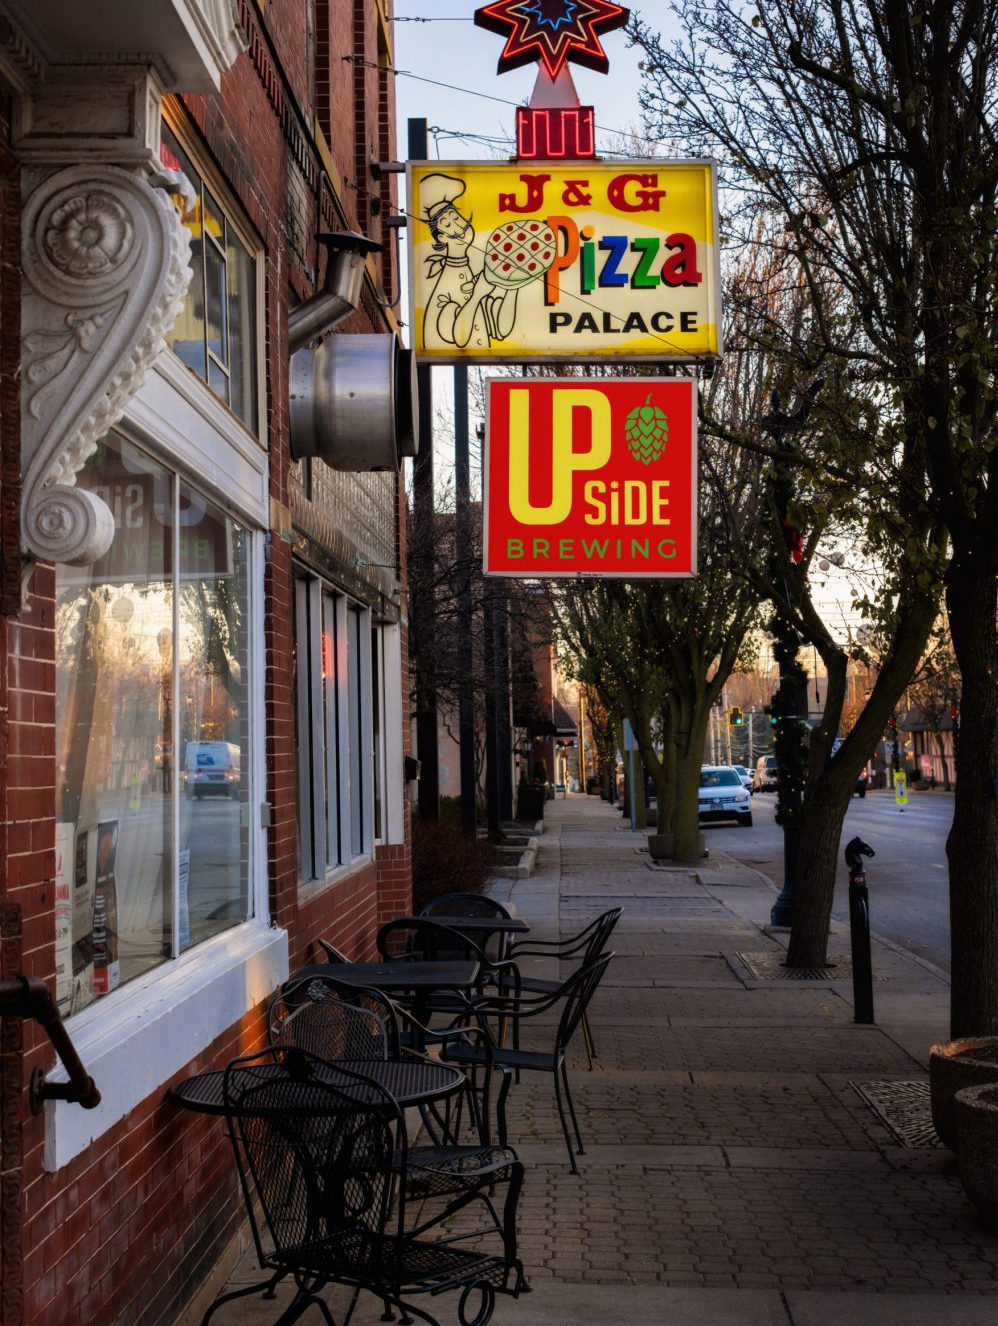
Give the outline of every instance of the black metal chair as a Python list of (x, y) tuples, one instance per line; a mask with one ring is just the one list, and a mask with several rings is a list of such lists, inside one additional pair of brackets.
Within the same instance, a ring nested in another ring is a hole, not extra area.
[[(515, 1248), (516, 1208), (522, 1183), (522, 1168), (517, 1161), (506, 1193), (503, 1255), (492, 1255), (444, 1241), (422, 1238), (425, 1228), (406, 1229), (411, 1192), (411, 1163), (403, 1111), (381, 1085), (340, 1065), (332, 1066), (300, 1049), (271, 1049), (230, 1063), (224, 1075), (224, 1108), (260, 1266), (280, 1277), (292, 1274), (299, 1290), (292, 1305), (280, 1315), (278, 1326), (289, 1326), (315, 1305), (329, 1326), (336, 1326), (320, 1294), (330, 1283), (354, 1288), (348, 1323), (361, 1290), (368, 1290), (390, 1307), (436, 1326), (438, 1319), (409, 1301), (415, 1295), (460, 1291), (459, 1320), (466, 1326), (484, 1326), (491, 1319), (496, 1291), (519, 1294), (522, 1270)], [(466, 1311), (477, 1290), (481, 1297), (473, 1320)]]
[[(418, 916), (437, 920), (461, 932), (460, 918), (500, 918), (506, 920), (512, 919), (511, 911), (501, 903), (485, 895), (465, 892), (451, 892), (425, 903), (419, 910)], [(501, 961), (508, 957), (511, 936), (502, 934), (491, 935), (481, 946), (493, 961)]]
[[(412, 1026), (423, 1045), (478, 1044), (483, 1054), (481, 1085), (475, 1072), (463, 1093), (474, 1138), (472, 1144), (462, 1140), (463, 1109), (422, 1107), (421, 1114), (432, 1144), (410, 1148), (411, 1184), (424, 1198), (476, 1193), (489, 1214), (493, 1227), (502, 1235), (501, 1221), (491, 1197), (496, 1185), (511, 1182), (516, 1153), (504, 1145), (493, 1145), (490, 1112), (491, 1089), (495, 1068), (491, 1039), (487, 1030), (474, 1026), (435, 1032), (416, 1024), (405, 1010), (397, 1006), (381, 991), (349, 985), (332, 975), (315, 976), (285, 990), (270, 1006), (268, 1026), (272, 1046), (299, 1049), (327, 1061), (349, 1064), (417, 1056), (404, 1045), (400, 1023)], [(505, 1136), (505, 1117), (499, 1121), (499, 1131)], [(449, 1213), (449, 1209), (431, 1222), (438, 1223)]]
[[(576, 935), (563, 940), (551, 941), (525, 939), (513, 944), (509, 955), (516, 968), (516, 976), (510, 980), (515, 991), (540, 994), (554, 994), (562, 984), (561, 980), (524, 975), (519, 965), (522, 959), (532, 957), (566, 960), (581, 955), (578, 969), (589, 967), (606, 949), (611, 935), (622, 913), (622, 908), (608, 909)], [(587, 1012), (584, 1012), (581, 1025), (590, 1071), (597, 1054)], [(514, 1046), (518, 1045), (514, 1026)]]
[[(500, 1069), (550, 1073), (554, 1080), (556, 1102), (573, 1173), (578, 1173), (565, 1112), (566, 1103), (577, 1143), (577, 1154), (585, 1154), (568, 1079), (566, 1059), (568, 1047), (613, 956), (610, 952), (602, 955), (591, 964), (574, 973), (554, 992), (531, 997), (498, 997), (489, 1010), (518, 1024), (523, 1020), (543, 1015), (563, 1002), (551, 1052), (498, 1047), (493, 1052), (494, 1065)], [(442, 1058), (463, 1067), (475, 1063), (481, 1051), (476, 1045), (458, 1044), (444, 1047)], [(505, 1098), (498, 1104), (498, 1118), (505, 1120)], [(509, 1091), (509, 1077), (503, 1077), (501, 1088), (503, 1095)], [(500, 1133), (500, 1144), (506, 1140), (504, 1134)]]

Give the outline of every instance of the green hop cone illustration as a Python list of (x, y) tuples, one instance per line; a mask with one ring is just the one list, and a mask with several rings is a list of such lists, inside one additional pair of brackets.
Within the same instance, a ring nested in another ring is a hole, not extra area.
[(625, 434), (630, 452), (634, 459), (646, 465), (658, 460), (664, 452), (668, 434), (668, 421), (666, 415), (657, 407), (651, 405), (651, 395), (649, 395), (644, 406), (635, 407), (626, 418)]

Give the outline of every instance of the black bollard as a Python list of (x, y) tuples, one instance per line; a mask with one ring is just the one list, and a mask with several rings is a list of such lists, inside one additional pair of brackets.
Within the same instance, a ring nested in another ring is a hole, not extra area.
[(854, 1001), (854, 1023), (872, 1025), (874, 1021), (872, 966), (868, 891), (862, 857), (875, 857), (875, 851), (859, 837), (854, 837), (845, 848), (845, 859), (850, 871), (849, 886), (849, 909)]

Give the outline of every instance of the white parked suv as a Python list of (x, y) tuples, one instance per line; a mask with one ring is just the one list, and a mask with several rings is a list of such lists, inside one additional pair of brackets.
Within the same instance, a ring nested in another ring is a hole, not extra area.
[(744, 787), (735, 769), (729, 766), (704, 766), (700, 772), (699, 801), (699, 818), (702, 823), (734, 818), (740, 825), (748, 827), (752, 826), (752, 813), (749, 793)]

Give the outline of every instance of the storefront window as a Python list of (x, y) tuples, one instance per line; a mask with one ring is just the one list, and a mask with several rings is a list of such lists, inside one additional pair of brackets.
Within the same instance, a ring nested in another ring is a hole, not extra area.
[(90, 567), (56, 567), (57, 903), (57, 993), (64, 1011), (75, 1011), (219, 931), (247, 919), (250, 913), (249, 774), (249, 543), (247, 533), (220, 510), (122, 436), (114, 432), (103, 439), (77, 481), (106, 500), (115, 517), (115, 538), (106, 556)]
[(328, 588), (320, 581), (303, 575), (296, 578), (295, 621), (299, 835), (299, 871), (301, 880), (323, 879), (328, 872), (374, 849), (374, 797), (375, 765), (371, 758), (375, 706), (382, 704), (372, 669), (370, 612)]
[(176, 355), (206, 383), (255, 434), (258, 430), (256, 312), (256, 262), (176, 135), (164, 123), (161, 127), (161, 160), (170, 169), (182, 171), (192, 186), (196, 201), (185, 206), (181, 216), (191, 235), (191, 263), (194, 274), (169, 342)]

